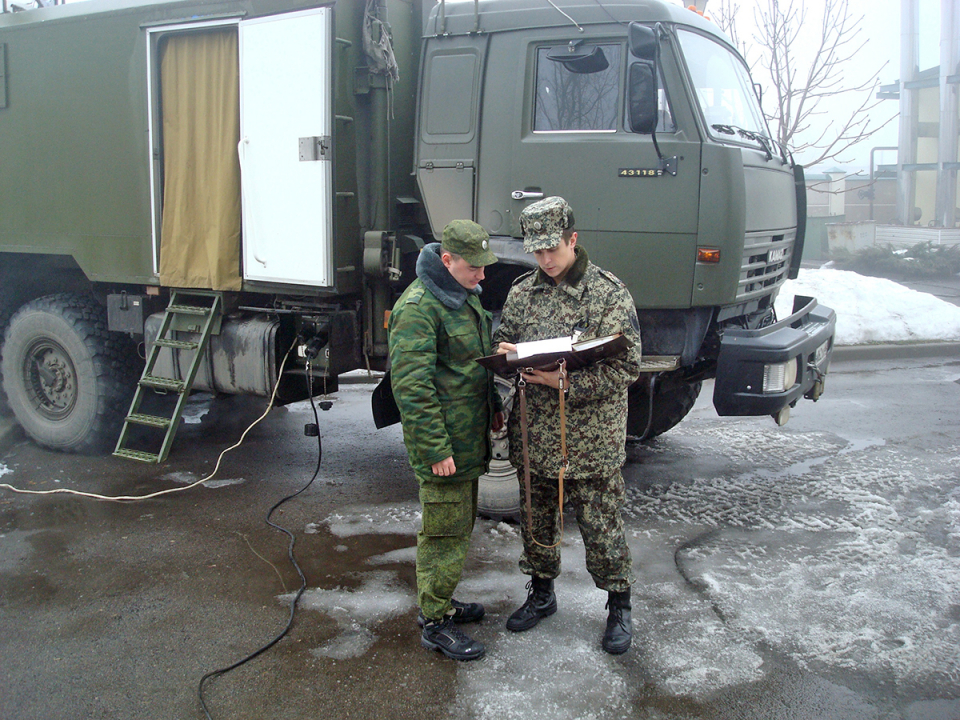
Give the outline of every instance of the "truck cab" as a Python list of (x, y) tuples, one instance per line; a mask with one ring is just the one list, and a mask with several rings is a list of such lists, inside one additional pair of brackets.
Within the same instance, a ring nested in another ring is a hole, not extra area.
[[(805, 301), (785, 327), (776, 321), (773, 304), (781, 285), (798, 272), (805, 214), (802, 168), (770, 137), (747, 66), (717, 26), (693, 11), (653, 0), (609, 4), (570, 2), (560, 7), (530, 0), (488, 0), (478, 3), (440, 3), (428, 19), (422, 55), (416, 161), (417, 178), (434, 233), (451, 217), (472, 216), (492, 234), (502, 273), (511, 265), (534, 266), (522, 251), (518, 218), (524, 205), (546, 196), (561, 195), (574, 207), (580, 239), (598, 264), (614, 271), (632, 292), (641, 321), (644, 353), (652, 370), (634, 390), (630, 429), (637, 435), (664, 432), (689, 409), (703, 379), (718, 376), (713, 402), (721, 414), (777, 414), (822, 383), (832, 345), (833, 311)], [(790, 382), (764, 386), (762, 375), (787, 372)]]

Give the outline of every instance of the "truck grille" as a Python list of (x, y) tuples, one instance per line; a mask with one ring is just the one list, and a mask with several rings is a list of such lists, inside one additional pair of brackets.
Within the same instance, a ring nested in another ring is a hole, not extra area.
[(766, 295), (786, 281), (794, 246), (795, 231), (788, 234), (751, 233), (745, 237), (737, 297), (737, 301), (745, 301)]

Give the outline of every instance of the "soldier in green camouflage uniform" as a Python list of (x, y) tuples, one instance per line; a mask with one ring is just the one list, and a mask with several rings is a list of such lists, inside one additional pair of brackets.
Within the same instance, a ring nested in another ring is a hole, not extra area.
[[(602, 644), (609, 653), (625, 653), (631, 642), (630, 597), (631, 559), (624, 535), (621, 511), (625, 493), (621, 467), (625, 460), (627, 390), (640, 374), (640, 331), (635, 305), (626, 287), (618, 278), (590, 262), (573, 229), (573, 214), (565, 200), (552, 196), (526, 207), (521, 215), (525, 251), (535, 253), (540, 269), (519, 277), (509, 292), (494, 339), (498, 353), (513, 350), (516, 343), (571, 336), (584, 340), (622, 332), (635, 344), (629, 351), (568, 373), (565, 391), (568, 464), (564, 477), (565, 495), (574, 506), (586, 553), (586, 566), (598, 587), (609, 592), (609, 617)], [(509, 619), (506, 627), (514, 631), (528, 630), (557, 609), (552, 582), (560, 573), (560, 549), (552, 546), (560, 541), (560, 511), (558, 505), (558, 478), (561, 466), (558, 372), (535, 371), (521, 375), (527, 383), (528, 439), (532, 492), (532, 537), (524, 508), (521, 529), (524, 550), (520, 560), (521, 571), (532, 577), (528, 599)], [(511, 461), (520, 473), (523, 466), (520, 420), (516, 402), (508, 424)]]
[(422, 526), (418, 533), (416, 569), (423, 645), (456, 659), (469, 660), (483, 656), (484, 646), (463, 633), (453, 624), (480, 620), (485, 610), (479, 603), (461, 603), (452, 597), (459, 582), (477, 510), (478, 477), (486, 471), (490, 458), (489, 429), (503, 423), (491, 373), (475, 361), (490, 349), (491, 315), (481, 307), (479, 282), (484, 278), (484, 267), (496, 261), (486, 232), (472, 221), (454, 220), (443, 230), (442, 242), (426, 245), (417, 260), (417, 278), (397, 300), (388, 322), (392, 389), (401, 415), (405, 446), (420, 487)]

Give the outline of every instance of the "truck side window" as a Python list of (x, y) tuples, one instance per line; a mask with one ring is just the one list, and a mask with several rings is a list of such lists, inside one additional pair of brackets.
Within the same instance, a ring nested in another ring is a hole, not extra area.
[(605, 68), (594, 72), (573, 72), (563, 63), (547, 56), (556, 53), (556, 48), (545, 47), (537, 49), (536, 87), (535, 108), (533, 126), (534, 132), (568, 131), (613, 132), (617, 130), (621, 84), (621, 46), (617, 44), (597, 46), (607, 62)]

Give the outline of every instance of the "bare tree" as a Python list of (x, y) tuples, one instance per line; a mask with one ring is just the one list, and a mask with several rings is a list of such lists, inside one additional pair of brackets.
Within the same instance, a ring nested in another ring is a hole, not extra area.
[[(750, 66), (753, 73), (773, 95), (774, 103), (765, 103), (764, 112), (779, 142), (803, 158), (806, 165), (811, 166), (831, 160), (841, 163), (850, 161), (842, 157), (855, 145), (872, 136), (895, 118), (896, 113), (881, 121), (875, 121), (873, 112), (882, 101), (874, 99), (883, 64), (866, 80), (848, 85), (845, 72), (850, 61), (864, 49), (867, 40), (861, 38), (862, 16), (851, 15), (849, 0), (823, 0), (817, 17), (810, 17), (805, 0), (758, 0), (753, 9), (751, 43), (742, 36), (746, 24), (740, 16), (740, 5), (734, 0), (722, 0), (713, 15), (715, 21), (730, 37)], [(841, 95), (855, 98), (853, 108), (837, 115), (835, 99)]]

